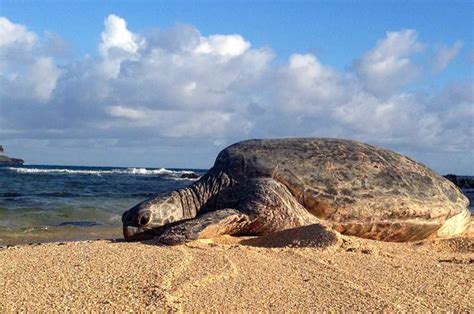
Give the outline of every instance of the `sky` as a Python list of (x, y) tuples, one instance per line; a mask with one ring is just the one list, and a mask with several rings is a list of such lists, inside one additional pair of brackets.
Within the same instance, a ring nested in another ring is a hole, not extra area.
[(418, 160), (442, 174), (451, 173), (474, 175), (474, 2), (468, 1), (119, 1), (0, 1), (0, 142), (10, 155), (23, 158), (30, 164), (150, 167), (208, 168), (212, 165), (218, 152), (232, 143), (249, 138), (310, 137), (333, 137), (354, 139), (400, 152)]

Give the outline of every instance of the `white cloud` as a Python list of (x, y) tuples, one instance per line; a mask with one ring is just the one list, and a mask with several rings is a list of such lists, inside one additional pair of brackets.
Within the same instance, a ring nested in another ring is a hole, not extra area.
[(280, 106), (283, 111), (305, 113), (318, 112), (329, 107), (336, 102), (341, 100), (343, 94), (340, 77), (335, 71), (328, 67), (322, 65), (314, 55), (309, 54), (303, 55), (299, 54), (295, 54), (289, 57), (288, 65), (281, 67), (277, 76), (278, 80), (278, 95), (276, 101)]
[(49, 100), (52, 93), (56, 86), (57, 81), (61, 73), (61, 72), (56, 66), (53, 61), (51, 57), (40, 57), (30, 66), (26, 75), (26, 79), (31, 86), (32, 93), (34, 97), (38, 100), (43, 102)]
[(112, 117), (123, 118), (131, 120), (141, 120), (146, 118), (147, 116), (145, 112), (136, 109), (124, 107), (125, 106), (111, 106), (106, 109), (107, 111)]
[(197, 53), (208, 54), (212, 54), (219, 55), (225, 57), (235, 57), (243, 54), (246, 50), (250, 48), (250, 43), (246, 41), (239, 35), (233, 34), (235, 35), (212, 35), (208, 37), (201, 37), (200, 44), (193, 50)]
[(121, 64), (123, 61), (128, 59), (135, 60), (139, 57), (139, 49), (145, 45), (145, 40), (139, 36), (133, 33), (128, 30), (126, 21), (122, 18), (112, 14), (105, 19), (104, 24), (105, 28), (101, 35), (102, 40), (99, 46), (99, 50), (103, 58), (102, 68), (103, 74), (110, 78), (116, 78), (120, 71)]
[(386, 37), (378, 41), (376, 47), (365, 54), (355, 62), (355, 69), (357, 74), (367, 90), (377, 95), (386, 95), (395, 92), (401, 87), (411, 82), (418, 76), (419, 72), (418, 66), (412, 62), (410, 58), (413, 54), (421, 52), (424, 46), (417, 41), (417, 32), (413, 30), (403, 30), (398, 32), (387, 32)]
[(0, 48), (3, 50), (13, 46), (18, 46), (30, 48), (36, 44), (37, 40), (37, 36), (32, 32), (28, 31), (26, 27), (22, 25), (15, 24), (10, 21), (5, 17), (0, 17)]
[[(249, 41), (239, 35), (213, 34), (205, 37), (192, 26), (182, 25), (141, 34), (129, 30), (124, 19), (111, 14), (106, 18), (101, 40), (98, 44), (99, 57), (84, 57), (59, 67), (55, 63), (55, 51), (37, 48), (49, 40), (31, 32), (24, 26), (0, 19), (0, 23), (19, 30), (19, 40), (8, 39), (9, 45), (24, 53), (20, 68), (11, 57), (3, 57), (4, 69), (0, 68), (0, 139), (43, 139), (58, 144), (69, 139), (81, 144), (93, 139), (102, 145), (169, 146), (182, 147), (185, 142), (188, 147), (220, 146), (249, 137), (306, 136), (328, 136), (352, 138), (391, 148), (428, 152), (437, 151), (473, 153), (473, 114), (474, 102), (472, 78), (453, 83), (440, 91), (421, 92), (402, 89), (422, 73), (413, 58), (424, 49), (413, 30), (390, 32), (353, 63), (353, 69), (338, 71), (311, 54), (292, 54), (286, 62), (273, 64), (274, 53), (268, 48), (252, 47)], [(452, 59), (455, 43), (445, 54), (444, 60)]]
[[(118, 16), (111, 14), (104, 21), (105, 28), (101, 35), (102, 41), (99, 46), (99, 49), (104, 58), (108, 58), (121, 57), (120, 53), (122, 52), (133, 55), (137, 53), (139, 48), (143, 45), (143, 41), (139, 37), (128, 30), (126, 21)], [(115, 57), (114, 53), (119, 54)]]
[(250, 127), (249, 122), (238, 115), (240, 114), (212, 110), (200, 111), (189, 111), (185, 112), (178, 110), (167, 110), (143, 108), (134, 108), (122, 106), (111, 106), (106, 109), (110, 116), (127, 120), (121, 122), (123, 126), (129, 127), (152, 128), (162, 136), (174, 138), (188, 137), (193, 138), (208, 136), (212, 136), (218, 139), (222, 136), (225, 136), (232, 132), (243, 132)]
[(0, 71), (11, 71), (9, 67), (16, 66), (21, 63), (30, 61), (32, 57), (32, 51), (36, 45), (38, 40), (37, 35), (27, 30), (25, 26), (13, 23), (5, 17), (0, 17)]
[(13, 23), (4, 17), (0, 17), (0, 76), (2, 83), (0, 87), (0, 94), (7, 99), (29, 101), (45, 102), (49, 100), (54, 89), (61, 72), (54, 63), (52, 58), (42, 54), (41, 48), (38, 44), (39, 40), (36, 34), (28, 30), (25, 26)]
[[(195, 110), (218, 109), (226, 112), (240, 110), (237, 105), (247, 102), (246, 98), (261, 81), (273, 56), (271, 52), (265, 49), (259, 49), (235, 50), (231, 56), (227, 54), (230, 48), (218, 45), (217, 52), (201, 53), (195, 52), (204, 39), (197, 30), (191, 30), (181, 26), (169, 30), (174, 36), (175, 42), (159, 39), (168, 37), (164, 30), (159, 34), (160, 38), (149, 41), (147, 49), (142, 52), (138, 59), (122, 63), (120, 75), (110, 82), (109, 86), (122, 103), (130, 104), (154, 109), (158, 108), (180, 110)], [(191, 43), (184, 43), (181, 37), (190, 38)], [(226, 42), (224, 35), (216, 36)], [(228, 38), (235, 38), (233, 34)]]
[(442, 45), (438, 48), (436, 53), (432, 61), (433, 62), (433, 66), (435, 71), (440, 72), (446, 68), (449, 64), (458, 54), (462, 48), (463, 47), (463, 43), (462, 42), (458, 40), (451, 47), (444, 45)]

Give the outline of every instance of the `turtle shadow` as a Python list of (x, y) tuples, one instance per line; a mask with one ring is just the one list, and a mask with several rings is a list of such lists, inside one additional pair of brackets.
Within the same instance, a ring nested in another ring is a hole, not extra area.
[(239, 244), (253, 247), (272, 248), (283, 248), (287, 247), (300, 248), (306, 247), (319, 248), (321, 249), (336, 245), (340, 242), (340, 236), (333, 230), (320, 224), (313, 224), (311, 225), (288, 229), (257, 237), (240, 241)]
[(138, 240), (133, 240), (122, 238), (108, 239), (109, 243), (122, 244), (139, 243), (147, 245), (157, 246), (170, 247), (174, 247), (160, 242), (159, 241), (158, 237), (153, 237), (153, 238)]
[[(304, 247), (322, 249), (334, 246), (341, 242), (341, 237), (337, 232), (321, 224), (314, 224), (310, 225), (288, 229), (250, 238), (246, 236), (241, 238), (243, 240), (237, 240), (235, 244), (252, 247), (269, 248), (306, 248)], [(143, 244), (156, 246), (173, 247), (164, 243), (160, 242), (159, 237), (157, 236), (151, 238), (139, 240), (117, 239), (111, 241), (117, 243), (139, 242)], [(158, 231), (156, 235), (160, 235)]]

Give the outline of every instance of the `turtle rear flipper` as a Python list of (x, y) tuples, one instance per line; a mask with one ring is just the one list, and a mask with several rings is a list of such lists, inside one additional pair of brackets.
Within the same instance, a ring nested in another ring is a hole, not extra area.
[(246, 228), (250, 222), (249, 216), (235, 209), (223, 209), (204, 214), (196, 218), (183, 221), (165, 230), (158, 238), (159, 242), (169, 245), (175, 245), (185, 243), (193, 240), (216, 237), (224, 234), (231, 235), (237, 235), (245, 232)]

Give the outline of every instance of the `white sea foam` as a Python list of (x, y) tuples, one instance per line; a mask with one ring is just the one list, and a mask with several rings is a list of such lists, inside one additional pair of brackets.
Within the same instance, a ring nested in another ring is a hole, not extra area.
[(121, 216), (119, 215), (112, 215), (114, 216), (110, 217), (108, 221), (113, 223), (117, 222), (121, 222)]
[(113, 174), (136, 175), (155, 175), (159, 176), (170, 177), (174, 179), (186, 179), (188, 178), (183, 178), (180, 176), (187, 174), (192, 174), (195, 172), (183, 170), (181, 171), (170, 170), (165, 168), (155, 169), (138, 168), (114, 169), (101, 170), (83, 169), (50, 168), (25, 168), (9, 167), (8, 170), (13, 171), (18, 173), (31, 174), (71, 174), (94, 175), (108, 175)]

